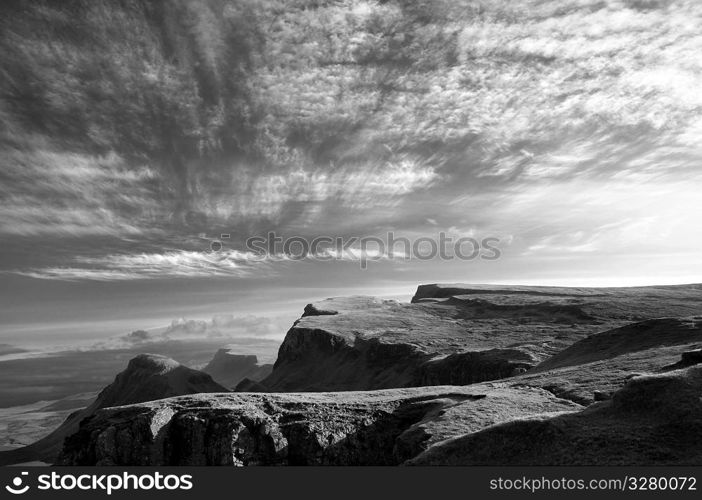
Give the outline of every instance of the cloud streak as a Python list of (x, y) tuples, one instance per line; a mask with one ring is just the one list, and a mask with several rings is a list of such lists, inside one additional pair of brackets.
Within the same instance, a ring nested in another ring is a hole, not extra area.
[(13, 149), (4, 151), (4, 174), (10, 181), (0, 185), (1, 200), (0, 205), (0, 234), (11, 236), (62, 236), (83, 237), (113, 235), (118, 237), (139, 235), (144, 233), (144, 221), (139, 219), (156, 210), (158, 206), (147, 186), (156, 179), (157, 173), (146, 167), (128, 168), (123, 159), (114, 154), (99, 156), (76, 153), (62, 153), (41, 149), (29, 152)]
[(291, 248), (289, 254), (280, 252), (271, 254), (236, 250), (224, 248), (217, 251), (188, 251), (174, 250), (161, 253), (115, 254), (98, 257), (75, 256), (73, 266), (36, 268), (16, 273), (33, 278), (72, 281), (117, 281), (164, 278), (238, 277), (237, 278), (274, 276), (285, 270), (285, 266), (290, 266), (302, 261), (309, 263), (314, 261), (327, 262), (373, 262), (399, 260), (409, 257), (400, 249), (393, 252), (378, 248), (374, 242), (369, 248), (362, 248), (357, 244), (347, 248), (321, 247), (314, 252), (306, 252), (303, 256), (297, 247)]

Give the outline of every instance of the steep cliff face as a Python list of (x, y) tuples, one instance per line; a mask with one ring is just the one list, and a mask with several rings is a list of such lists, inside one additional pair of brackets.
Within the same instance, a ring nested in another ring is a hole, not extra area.
[(418, 454), (432, 444), (522, 415), (579, 410), (579, 405), (557, 398), (544, 390), (483, 385), (469, 388), (463, 387), (414, 388), (372, 392), (297, 394), (212, 394), (173, 398), (154, 402), (103, 410), (81, 424), (79, 432), (67, 439), (59, 463), (66, 465), (389, 465), (401, 463)]
[[(622, 289), (465, 285), (421, 285), (411, 304), (365, 297), (335, 298), (307, 305), (303, 315), (288, 332), (279, 352), (272, 374), (261, 381), (255, 390), (286, 391), (364, 390), (398, 387), (450, 384), (467, 384), (499, 379), (521, 374), (591, 334), (625, 326), (633, 321), (664, 316), (686, 316), (698, 313), (702, 308), (699, 287), (649, 287)], [(683, 343), (685, 335), (675, 342)]]
[(227, 392), (226, 388), (213, 381), (210, 375), (188, 368), (169, 358), (160, 355), (142, 354), (132, 359), (125, 370), (118, 374), (113, 383), (102, 390), (94, 401), (88, 407), (73, 413), (51, 434), (27, 447), (0, 453), (0, 464), (9, 464), (37, 460), (53, 463), (62, 446), (65, 437), (76, 432), (81, 421), (103, 408), (137, 403), (181, 395), (212, 392)]
[(484, 332), (472, 331), (469, 322), (461, 317), (463, 303), (413, 305), (364, 297), (352, 297), (325, 301), (308, 305), (303, 316), (289, 331), (282, 345), (272, 374), (261, 382), (272, 391), (364, 390), (437, 384), (464, 384), (496, 379), (510, 374), (517, 368), (528, 368), (536, 364), (539, 358), (530, 348), (499, 349), (518, 340), (505, 331), (490, 338)]

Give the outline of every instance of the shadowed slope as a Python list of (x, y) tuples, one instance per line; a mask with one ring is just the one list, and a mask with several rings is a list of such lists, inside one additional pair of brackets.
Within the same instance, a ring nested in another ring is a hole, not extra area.
[(533, 371), (543, 371), (567, 366), (580, 365), (658, 347), (677, 345), (694, 342), (702, 342), (702, 317), (690, 317), (688, 318), (658, 318), (631, 324), (622, 327), (592, 335), (577, 342), (568, 348), (538, 365)]

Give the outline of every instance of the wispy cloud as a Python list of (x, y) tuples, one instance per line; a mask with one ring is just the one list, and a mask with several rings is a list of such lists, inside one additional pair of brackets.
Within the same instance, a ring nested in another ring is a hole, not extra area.
[(80, 267), (55, 267), (39, 268), (28, 271), (22, 271), (21, 274), (37, 278), (65, 280), (96, 280), (101, 281), (143, 279), (162, 277), (180, 277), (249, 276), (255, 271), (259, 275), (265, 272), (268, 259), (254, 254), (235, 250), (207, 251), (184, 251), (177, 250), (160, 253), (122, 254), (112, 254), (99, 257), (77, 257), (72, 260)]
[(188, 251), (176, 250), (160, 253), (114, 254), (98, 257), (79, 256), (74, 258), (72, 266), (62, 267), (42, 267), (14, 272), (28, 277), (68, 281), (117, 281), (159, 278), (206, 277), (260, 277), (273, 275), (281, 271), (285, 265), (292, 265), (301, 261), (373, 262), (404, 259), (407, 255), (400, 249), (391, 252), (383, 248), (375, 248), (372, 242), (367, 248), (360, 248), (358, 244), (345, 248), (326, 247), (317, 249), (314, 253), (298, 254), (292, 248), (290, 254), (280, 252), (271, 254), (229, 249), (224, 248), (218, 251)]
[[(377, 234), (389, 229), (417, 233), (452, 227), (508, 238), (522, 256), (547, 253), (625, 254), (646, 247), (652, 253), (691, 252), (702, 243), (694, 216), (700, 208), (702, 148), (702, 59), (702, 3), (693, 0), (545, 1), (516, 2), (422, 2), (422, 23), (404, 2), (335, 2), (304, 10), (263, 2), (251, 7), (251, 23), (262, 23), (266, 43), (255, 43), (258, 51), (240, 77), (258, 117), (246, 148), (255, 149), (256, 155), (173, 157), (75, 153), (41, 141), (26, 150), (10, 146), (4, 153), (0, 233), (11, 239), (52, 236), (69, 246), (99, 236), (132, 241), (117, 250), (95, 243), (92, 254), (59, 259), (48, 251), (44, 261), (18, 272), (47, 279), (124, 280), (166, 277), (252, 276), (278, 272), (288, 261), (282, 256), (257, 257), (234, 249), (215, 253), (202, 251), (188, 239), (198, 232), (235, 232), (244, 237), (274, 229), (285, 234)], [(215, 93), (225, 85), (226, 39), (210, 7), (191, 8), (194, 35)], [(239, 15), (233, 3), (221, 12), (228, 20)], [(138, 78), (157, 81), (160, 76), (147, 68)], [(357, 260), (359, 250), (353, 249), (337, 260)], [(213, 112), (210, 125), (215, 127), (227, 118)], [(194, 226), (187, 221), (188, 212), (202, 216)]]
[(157, 173), (147, 167), (129, 167), (122, 158), (114, 154), (103, 156), (74, 153), (61, 153), (42, 149), (29, 152), (10, 149), (3, 151), (3, 174), (9, 180), (0, 185), (0, 234), (22, 236), (76, 236), (83, 237), (113, 235), (118, 237), (139, 235), (145, 231), (143, 217), (158, 210), (158, 204), (148, 186), (157, 179)]
[(134, 273), (117, 270), (92, 269), (69, 267), (46, 267), (27, 271), (21, 270), (14, 271), (15, 274), (39, 279), (43, 279), (67, 281), (80, 281), (84, 280), (99, 281), (118, 281), (139, 279), (142, 277), (138, 273)]

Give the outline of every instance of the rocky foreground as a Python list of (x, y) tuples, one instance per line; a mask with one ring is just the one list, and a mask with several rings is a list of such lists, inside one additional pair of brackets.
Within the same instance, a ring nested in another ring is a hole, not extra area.
[(58, 463), (89, 465), (163, 465), (444, 464), (702, 464), (702, 285), (611, 289), (453, 285), (421, 285), (410, 304), (364, 297), (332, 299), (309, 305), (285, 337), (272, 373), (260, 381), (244, 380), (236, 393), (194, 394), (97, 410), (66, 440)]
[(80, 431), (67, 439), (59, 462), (64, 465), (513, 465), (615, 465), (638, 464), (699, 465), (702, 461), (702, 368), (697, 367), (661, 375), (635, 377), (609, 399), (586, 408), (538, 389), (501, 383), (337, 393), (243, 394), (198, 394), (103, 410), (81, 425)]
[(83, 424), (79, 432), (66, 440), (61, 463), (69, 465), (389, 465), (401, 463), (418, 455), (430, 445), (458, 435), (468, 434), (492, 425), (529, 414), (552, 414), (580, 409), (579, 405), (558, 398), (543, 390), (498, 386), (448, 386), (361, 392), (268, 394), (199, 394), (105, 410)]

